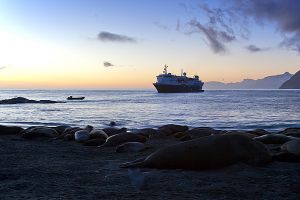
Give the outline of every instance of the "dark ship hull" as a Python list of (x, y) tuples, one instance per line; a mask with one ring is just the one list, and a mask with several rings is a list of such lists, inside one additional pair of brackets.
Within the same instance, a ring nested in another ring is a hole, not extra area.
[(202, 92), (205, 90), (202, 90), (202, 85), (188, 85), (184, 84), (176, 85), (171, 85), (163, 84), (153, 83), (159, 94), (160, 93), (180, 93), (197, 92)]

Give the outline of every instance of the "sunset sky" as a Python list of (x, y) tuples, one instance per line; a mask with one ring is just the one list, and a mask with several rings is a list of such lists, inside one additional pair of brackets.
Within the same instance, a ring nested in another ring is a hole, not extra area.
[(211, 81), (236, 82), (246, 78), (258, 79), (270, 75), (280, 74), (286, 72), (294, 73), (300, 69), (300, 1), (294, 0), (247, 1), (239, 0), (220, 1), (182, 0), (0, 0), (0, 88), (79, 88), (100, 89), (151, 88), (157, 74), (161, 73), (165, 64), (169, 65), (169, 71), (178, 75), (183, 68), (191, 76), (197, 73), (204, 82)]

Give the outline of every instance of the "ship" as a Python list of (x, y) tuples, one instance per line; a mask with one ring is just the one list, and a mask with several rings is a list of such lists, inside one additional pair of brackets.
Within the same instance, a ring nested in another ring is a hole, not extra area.
[(187, 77), (186, 72), (182, 71), (180, 76), (174, 75), (170, 73), (169, 74), (167, 70), (168, 66), (166, 64), (164, 67), (163, 74), (159, 74), (157, 77), (157, 82), (153, 84), (159, 93), (177, 93), (198, 92), (203, 92), (202, 88), (204, 83), (200, 80), (198, 75), (195, 75), (193, 78)]

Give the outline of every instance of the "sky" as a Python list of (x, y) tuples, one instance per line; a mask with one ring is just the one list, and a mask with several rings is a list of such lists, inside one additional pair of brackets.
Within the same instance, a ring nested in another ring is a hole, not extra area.
[(300, 48), (300, 2), (296, 0), (270, 0), (266, 1), (252, 0), (230, 0), (226, 1), (214, 0), (87, 0), (0, 0), (0, 88), (36, 89), (138, 89), (153, 88), (152, 83), (156, 81), (156, 75), (161, 73), (165, 64), (169, 66), (168, 71), (179, 75), (182, 68), (188, 76), (199, 75), (204, 82), (212, 81), (233, 82), (241, 81), (246, 78), (256, 79), (271, 75), (281, 74), (285, 72), (295, 73), (299, 70)]

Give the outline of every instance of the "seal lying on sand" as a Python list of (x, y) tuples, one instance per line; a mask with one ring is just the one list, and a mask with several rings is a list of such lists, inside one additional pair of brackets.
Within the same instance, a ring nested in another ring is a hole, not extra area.
[(124, 168), (137, 167), (167, 169), (169, 169), (203, 170), (223, 167), (232, 164), (239, 162), (244, 162), (249, 164), (258, 165), (266, 164), (271, 161), (271, 157), (266, 147), (262, 144), (246, 136), (235, 134), (229, 134), (227, 135), (216, 135), (204, 137), (168, 146), (153, 153), (143, 160), (137, 160), (132, 162), (120, 164), (120, 167)]
[(40, 127), (30, 127), (21, 132), (23, 138), (29, 139), (33, 138), (42, 137), (46, 137), (53, 138), (58, 136), (59, 134), (56, 130), (51, 128), (39, 126)]
[(111, 136), (117, 134), (122, 133), (127, 131), (127, 128), (122, 128), (120, 129), (109, 127), (108, 128), (104, 128), (103, 131), (109, 136)]
[(130, 152), (140, 152), (150, 148), (150, 147), (145, 145), (144, 143), (138, 142), (127, 142), (123, 144), (122, 144), (118, 146), (117, 145), (116, 151), (117, 153)]
[(254, 139), (261, 142), (265, 144), (283, 144), (295, 138), (288, 136), (280, 134), (267, 134), (269, 135), (258, 136), (260, 137), (255, 137)]
[(128, 132), (124, 132), (126, 133), (121, 133), (111, 136), (107, 138), (105, 144), (104, 144), (100, 147), (104, 146), (105, 147), (111, 146), (115, 146), (119, 145), (123, 143), (130, 142), (142, 142), (142, 143), (146, 142), (146, 138), (144, 137), (143, 136)]

